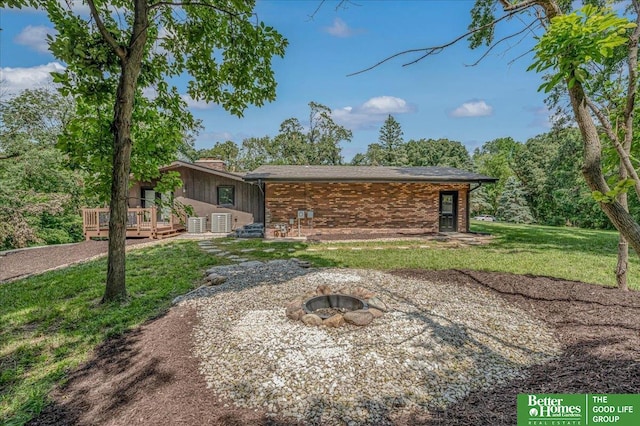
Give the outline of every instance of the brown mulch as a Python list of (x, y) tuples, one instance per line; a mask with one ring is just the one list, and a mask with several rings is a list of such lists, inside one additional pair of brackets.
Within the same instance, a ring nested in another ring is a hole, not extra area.
[[(456, 270), (444, 271), (405, 270), (393, 272), (399, 275), (425, 279), (449, 285), (467, 286), (471, 292), (481, 287), (490, 290), (542, 320), (554, 329), (565, 350), (561, 356), (545, 364), (529, 367), (526, 379), (514, 380), (486, 391), (472, 393), (465, 399), (443, 411), (429, 414), (415, 413), (398, 420), (397, 425), (512, 425), (516, 423), (516, 394), (521, 393), (640, 393), (640, 292), (623, 293), (616, 290), (583, 283), (540, 277)], [(269, 420), (261, 410), (238, 409), (227, 401), (219, 400), (212, 389), (208, 389), (198, 370), (198, 360), (192, 356), (190, 335), (197, 318), (194, 311), (184, 306), (171, 308), (169, 313), (120, 338), (106, 342), (97, 350), (94, 358), (82, 368), (72, 373), (66, 385), (52, 394), (53, 401), (30, 425), (285, 425), (294, 424), (282, 419)]]
[[(78, 263), (106, 255), (108, 248), (108, 240), (99, 241), (91, 240), (73, 244), (55, 245), (5, 252), (0, 257), (0, 283), (22, 278)], [(149, 243), (157, 240), (147, 238), (127, 239), (127, 246)]]

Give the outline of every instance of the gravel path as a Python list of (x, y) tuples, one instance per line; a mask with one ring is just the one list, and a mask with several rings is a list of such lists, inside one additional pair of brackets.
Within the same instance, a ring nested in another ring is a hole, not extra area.
[[(186, 304), (196, 309), (200, 320), (194, 331), (195, 350), (201, 361), (200, 369), (208, 386), (240, 407), (265, 410), (268, 415), (283, 416), (310, 424), (379, 424), (394, 424), (394, 419), (414, 410), (440, 410), (463, 399), (470, 393), (523, 377), (523, 371), (531, 365), (545, 362), (560, 354), (561, 348), (550, 329), (545, 324), (487, 291), (469, 293), (467, 288), (439, 282), (400, 277), (377, 271), (333, 269), (308, 270), (298, 267), (296, 262), (276, 261), (238, 273), (228, 270), (229, 279), (222, 286), (199, 289)], [(311, 327), (286, 319), (284, 306), (293, 298), (319, 286), (363, 286), (379, 295), (390, 308), (389, 312), (366, 327), (348, 325), (341, 328)]]
[[(0, 283), (7, 282), (71, 265), (106, 256), (108, 248), (108, 241), (99, 241), (91, 240), (73, 244), (55, 245), (5, 252), (0, 256)], [(161, 240), (143, 239), (127, 239), (127, 246), (135, 246), (154, 244)]]

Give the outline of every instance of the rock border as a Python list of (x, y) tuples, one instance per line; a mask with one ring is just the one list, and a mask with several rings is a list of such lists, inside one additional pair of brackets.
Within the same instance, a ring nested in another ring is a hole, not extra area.
[[(320, 285), (314, 291), (306, 293), (302, 296), (297, 297), (289, 302), (286, 306), (285, 313), (288, 318), (294, 321), (301, 321), (308, 326), (323, 326), (337, 328), (341, 327), (347, 324), (358, 326), (365, 326), (371, 324), (375, 318), (383, 316), (389, 309), (385, 303), (374, 293), (362, 287), (348, 288), (350, 287), (342, 287), (334, 291), (327, 285)], [(361, 299), (366, 302), (367, 307), (363, 309), (355, 310), (342, 313), (338, 313), (328, 318), (324, 319), (317, 315), (312, 313), (306, 313), (303, 308), (303, 304), (308, 300), (314, 297), (324, 295), (330, 295), (335, 294), (351, 296)]]

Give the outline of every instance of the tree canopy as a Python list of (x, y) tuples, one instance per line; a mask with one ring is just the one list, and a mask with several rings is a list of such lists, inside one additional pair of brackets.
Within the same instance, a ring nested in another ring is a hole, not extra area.
[[(73, 95), (77, 105), (77, 121), (69, 126), (68, 142), (69, 152), (79, 153), (83, 164), (90, 164), (91, 169), (110, 177), (98, 181), (110, 188), (109, 251), (105, 301), (125, 298), (125, 247), (129, 175), (132, 171), (142, 178), (157, 174), (157, 166), (176, 156), (185, 135), (197, 126), (172, 79), (179, 76), (188, 78), (186, 94), (196, 100), (216, 103), (231, 113), (240, 116), (248, 104), (261, 105), (275, 98), (276, 81), (271, 66), (272, 56), (283, 56), (287, 42), (278, 32), (258, 20), (253, 13), (254, 1), (239, 1), (187, 0), (178, 2), (137, 0), (87, 0), (90, 12), (87, 16), (74, 13), (67, 2), (26, 0), (1, 0), (0, 6), (17, 7), (28, 6), (46, 11), (57, 32), (56, 37), (50, 37), (50, 51), (68, 66), (54, 78), (64, 95)], [(138, 154), (145, 160), (132, 162)], [(132, 168), (132, 164), (141, 166), (137, 171)]]
[(26, 90), (14, 97), (3, 99), (0, 103), (0, 249), (18, 248), (37, 243), (53, 244), (74, 242), (83, 238), (79, 210), (80, 205), (87, 201), (84, 196), (84, 174), (69, 167), (68, 157), (56, 148), (57, 139), (72, 118), (75, 106), (72, 100), (48, 89)]

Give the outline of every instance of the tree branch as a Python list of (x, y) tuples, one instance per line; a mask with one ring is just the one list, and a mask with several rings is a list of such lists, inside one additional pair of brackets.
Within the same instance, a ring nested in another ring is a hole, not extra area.
[(223, 8), (217, 6), (209, 3), (197, 2), (192, 2), (188, 1), (184, 2), (180, 2), (160, 1), (149, 6), (150, 11), (156, 8), (167, 6), (171, 7), (190, 6), (197, 6), (206, 7), (226, 14), (233, 17), (238, 17), (239, 14)]
[(627, 171), (628, 175), (634, 180), (634, 187), (637, 195), (640, 199), (640, 179), (631, 161), (629, 153), (625, 149), (618, 136), (614, 131), (608, 118), (598, 107), (592, 100), (585, 96), (585, 100), (589, 108), (598, 119), (615, 148), (622, 163)]
[(625, 136), (623, 145), (626, 153), (630, 152), (633, 136), (633, 123), (635, 104), (635, 100), (637, 92), (638, 72), (638, 45), (640, 37), (640, 5), (638, 0), (633, 0), (633, 4), (636, 14), (636, 26), (632, 34), (629, 39), (628, 68), (628, 83), (626, 105), (624, 115)]
[(422, 60), (431, 55), (440, 53), (440, 52), (464, 39), (470, 35), (489, 27), (493, 26), (502, 21), (516, 14), (518, 11), (513, 11), (489, 23), (468, 31), (455, 39), (442, 45), (432, 47), (412, 49), (405, 50), (389, 56), (373, 65), (367, 68), (347, 75), (349, 77), (367, 72), (397, 57), (418, 52), (426, 52), (421, 56), (414, 60), (402, 65), (402, 67), (412, 65)]
[[(480, 57), (480, 58), (473, 63), (465, 66), (472, 67), (477, 65), (496, 47), (501, 43), (517, 36), (531, 29), (531, 28), (537, 21), (533, 21), (520, 31), (516, 33), (512, 34), (501, 39), (492, 44)], [(521, 39), (519, 43), (523, 41)]]
[(122, 60), (126, 60), (126, 50), (122, 47), (108, 30), (104, 24), (95, 5), (94, 0), (87, 0), (91, 13), (102, 36), (105, 40), (112, 48), (118, 57)]
[(507, 0), (499, 0), (502, 5), (505, 12), (517, 11), (521, 11), (528, 8), (536, 6), (542, 7), (545, 11), (546, 16), (549, 20), (553, 17), (562, 13), (556, 2), (552, 0), (524, 0), (517, 3), (512, 3)]

